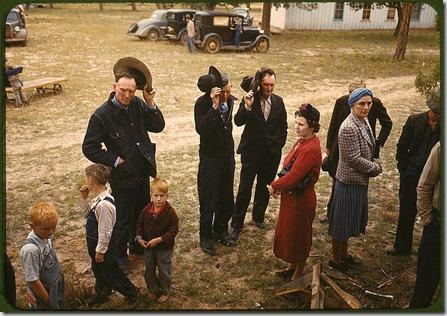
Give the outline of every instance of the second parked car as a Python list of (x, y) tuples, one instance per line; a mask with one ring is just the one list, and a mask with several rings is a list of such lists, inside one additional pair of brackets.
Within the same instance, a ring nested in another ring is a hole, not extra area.
[(187, 45), (186, 44), (187, 33), (186, 28), (187, 21), (186, 20), (187, 17), (194, 19), (195, 14), (197, 10), (187, 9), (171, 9), (167, 11), (167, 25), (168, 27), (166, 37), (172, 40), (179, 41), (183, 44)]
[(24, 46), (28, 45), (27, 44), (27, 31), (25, 23), (25, 15), (21, 9), (17, 7), (10, 10), (7, 16), (5, 26), (5, 43), (18, 42)]
[(214, 11), (197, 11), (195, 17), (196, 38), (195, 42), (198, 47), (203, 49), (210, 53), (218, 53), (221, 49), (238, 50), (243, 50), (254, 49), (258, 52), (266, 52), (269, 48), (269, 36), (265, 35), (263, 30), (257, 27), (243, 25), (239, 48), (235, 46), (236, 22), (236, 18), (243, 18), (243, 16), (235, 13), (230, 13)]
[(132, 24), (129, 28), (127, 34), (135, 36), (141, 39), (145, 39), (153, 41), (165, 36), (166, 31), (167, 27), (167, 10), (154, 10), (150, 18), (141, 20), (137, 22)]

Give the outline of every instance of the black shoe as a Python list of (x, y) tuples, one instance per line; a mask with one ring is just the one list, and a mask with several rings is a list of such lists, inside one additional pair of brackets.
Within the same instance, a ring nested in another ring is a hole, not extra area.
[(127, 295), (129, 296), (125, 296), (125, 299), (128, 303), (133, 304), (137, 302), (138, 298), (138, 296), (136, 295)]
[(97, 295), (95, 294), (94, 296), (87, 300), (87, 304), (90, 306), (96, 305), (103, 304), (106, 302), (107, 296)]
[(233, 228), (232, 228), (229, 235), (229, 242), (230, 240), (233, 245), (236, 245), (239, 235), (241, 231), (241, 230)]
[(267, 224), (263, 221), (254, 221), (255, 225), (260, 229), (265, 229), (267, 226)]
[(350, 265), (360, 265), (360, 262), (352, 256), (350, 255), (349, 254), (346, 258), (342, 258), (342, 262), (347, 264)]
[(295, 271), (295, 269), (286, 269), (279, 271), (275, 272), (276, 275), (281, 278), (286, 280), (290, 279), (293, 275)]
[(336, 261), (330, 260), (329, 259), (328, 266), (330, 267), (344, 273), (348, 270), (348, 268), (347, 264), (343, 262), (339, 263), (334, 262)]
[(203, 239), (201, 245), (202, 250), (207, 254), (211, 256), (214, 256), (216, 253), (214, 247), (214, 243), (213, 239)]

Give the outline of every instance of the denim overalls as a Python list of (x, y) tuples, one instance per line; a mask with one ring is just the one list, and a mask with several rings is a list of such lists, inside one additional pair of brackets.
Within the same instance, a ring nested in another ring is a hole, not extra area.
[[(63, 272), (52, 245), (51, 240), (49, 240), (50, 249), (49, 250), (45, 247), (42, 254), (43, 263), (40, 269), (39, 278), (49, 295), (49, 300), (48, 304), (44, 302), (35, 294), (35, 297), (37, 305), (37, 309), (63, 309), (65, 306), (65, 285)], [(32, 238), (26, 238), (23, 244), (34, 244), (39, 247), (35, 240)]]

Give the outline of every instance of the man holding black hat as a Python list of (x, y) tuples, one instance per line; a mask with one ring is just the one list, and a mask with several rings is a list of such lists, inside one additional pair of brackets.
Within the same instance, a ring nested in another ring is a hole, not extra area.
[[(142, 209), (149, 201), (149, 176), (156, 177), (155, 148), (149, 137), (148, 132), (160, 132), (164, 129), (165, 123), (163, 116), (154, 100), (155, 92), (152, 88), (152, 81), (150, 72), (144, 63), (134, 57), (127, 57), (118, 60), (113, 69), (116, 81), (113, 85), (113, 91), (106, 102), (99, 107), (91, 116), (82, 146), (83, 154), (94, 163), (100, 163), (112, 168), (109, 181), (117, 212), (116, 227), (113, 232), (117, 234), (120, 267), (127, 273), (127, 243), (129, 243), (129, 253), (143, 254), (143, 250), (137, 246), (134, 240), (137, 220)], [(134, 95), (137, 89), (143, 90), (144, 101), (139, 97)]]
[(214, 67), (210, 66), (208, 75), (201, 76), (198, 81), (198, 87), (205, 94), (197, 99), (194, 109), (195, 127), (197, 132), (200, 136), (199, 155), (200, 159), (198, 171), (198, 189), (200, 208), (200, 245), (203, 251), (210, 255), (215, 255), (214, 242), (220, 242), (227, 246), (232, 245), (228, 237), (228, 222), (232, 214), (234, 206), (233, 184), (235, 167), (234, 152), (234, 143), (232, 133), (232, 114), (235, 97), (231, 95), (231, 84), (228, 75), (220, 72)]
[(427, 97), (427, 104), (429, 111), (409, 116), (404, 126), (400, 137), (397, 144), (397, 150), (396, 155), (397, 165), (400, 175), (399, 200), (399, 217), (394, 245), (388, 246), (385, 251), (391, 255), (407, 255), (411, 253), (413, 238), (414, 223), (417, 211), (416, 205), (417, 199), (417, 190), (418, 181), (431, 150), (436, 143), (440, 140), (440, 128), (439, 124), (441, 116), (441, 110), (439, 88), (436, 92)]
[(235, 243), (244, 224), (245, 215), (250, 202), (252, 188), (255, 177), (257, 178), (252, 214), (252, 218), (256, 226), (261, 229), (266, 228), (265, 213), (269, 200), (269, 193), (266, 187), (274, 180), (281, 158), (282, 149), (285, 144), (287, 136), (287, 116), (284, 103), (281, 97), (273, 93), (276, 82), (276, 75), (271, 68), (263, 67), (257, 73), (254, 79), (246, 76), (241, 85), (247, 92), (240, 104), (238, 111), (235, 116), (235, 125), (240, 126), (245, 125), (237, 151), (241, 156), (242, 163), (239, 186), (235, 204), (235, 208), (232, 216), (230, 237)]
[(201, 76), (198, 81), (198, 87), (205, 94), (198, 98), (195, 104), (194, 113), (196, 130), (200, 137), (200, 144), (199, 153), (200, 159), (198, 175), (198, 186), (200, 209), (200, 245), (204, 252), (210, 255), (215, 255), (214, 241), (220, 242), (227, 246), (231, 245), (228, 236), (228, 222), (232, 214), (234, 206), (233, 185), (235, 164), (234, 155), (234, 143), (232, 133), (232, 114), (235, 97), (231, 95), (231, 84), (228, 75), (220, 72), (214, 67), (210, 66), (208, 75)]

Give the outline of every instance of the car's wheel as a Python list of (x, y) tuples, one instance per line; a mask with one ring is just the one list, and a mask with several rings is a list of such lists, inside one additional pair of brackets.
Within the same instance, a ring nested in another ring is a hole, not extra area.
[(214, 54), (219, 52), (221, 48), (221, 44), (219, 38), (216, 36), (211, 36), (206, 40), (205, 45), (205, 47), (208, 53)]
[(259, 40), (256, 45), (255, 48), (256, 51), (261, 53), (266, 52), (268, 51), (269, 47), (269, 40), (265, 38), (263, 38)]
[(156, 30), (154, 29), (149, 31), (146, 37), (146, 39), (152, 41), (156, 41), (159, 37), (159, 32)]
[(187, 45), (187, 31), (183, 31), (180, 36), (179, 39), (180, 43), (183, 45)]

